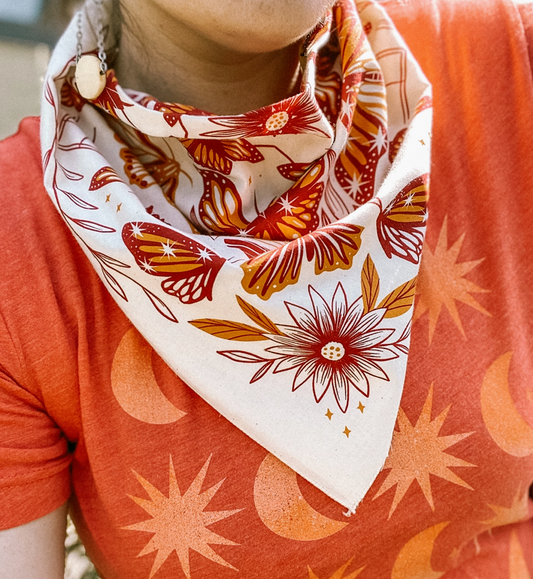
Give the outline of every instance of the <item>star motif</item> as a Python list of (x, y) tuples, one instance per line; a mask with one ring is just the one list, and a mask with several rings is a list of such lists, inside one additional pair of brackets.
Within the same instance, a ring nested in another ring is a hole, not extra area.
[(143, 236), (143, 229), (137, 224), (132, 222), (131, 227), (131, 236), (138, 238), (142, 238)]
[(357, 178), (352, 180), (348, 193), (352, 198), (356, 198), (359, 195), (363, 193), (363, 189), (362, 191), (363, 186), (369, 184), (370, 182), (369, 180), (365, 181), (360, 181), (358, 180), (362, 177), (360, 176)]
[(151, 265), (147, 259), (145, 259), (145, 260), (141, 262), (141, 267), (146, 271), (150, 273), (154, 272), (155, 270), (155, 268)]
[(464, 232), (452, 246), (448, 249), (447, 220), (445, 217), (434, 252), (426, 243), (423, 250), (423, 256), (417, 283), (417, 299), (415, 303), (414, 322), (427, 311), (429, 312), (429, 342), (431, 343), (434, 333), (443, 305), (445, 306), (462, 335), (465, 336), (456, 303), (458, 301), (468, 305), (485, 315), (490, 316), (492, 315), (472, 297), (471, 293), (488, 293), (488, 290), (483, 289), (463, 277), (485, 260), (481, 259), (456, 263), (464, 241)]
[(377, 149), (378, 153), (381, 154), (383, 149), (384, 151), (387, 147), (387, 141), (386, 136), (383, 132), (380, 125), (377, 134), (372, 142), (372, 148), (371, 146), (370, 151)]
[(434, 511), (434, 505), (430, 475), (436, 476), (470, 490), (475, 490), (448, 468), (451, 467), (471, 467), (476, 466), (443, 451), (471, 435), (473, 433), (467, 433), (444, 436), (438, 436), (450, 408), (444, 409), (435, 419), (431, 421), (433, 390), (432, 384), (416, 425), (412, 425), (401, 407), (399, 410), (397, 422), (398, 430), (394, 430), (390, 453), (385, 462), (383, 470), (390, 469), (386, 479), (372, 500), (374, 500), (391, 488), (396, 485), (395, 493), (389, 514), (390, 518), (412, 483), (416, 479), (427, 501)]
[(111, 194), (107, 194), (106, 197), (105, 201), (106, 203), (110, 202), (110, 200)]
[[(348, 561), (348, 562), (344, 564), (331, 575), (328, 579), (354, 579), (363, 571), (364, 567), (362, 567), (353, 572), (348, 574), (349, 575), (344, 575), (344, 573), (350, 564), (352, 562), (353, 558)], [(308, 565), (309, 579), (320, 579), (312, 570)]]
[(351, 432), (351, 430), (346, 426), (343, 432), (346, 436), (348, 439)]
[(420, 139), (419, 141), (423, 147), (424, 146), (426, 145), (426, 144), (424, 140), (422, 139)]
[(333, 414), (328, 407), (326, 414), (325, 415), (330, 421)]
[(494, 515), (491, 519), (481, 522), (491, 528), (514, 524), (517, 522), (527, 519), (529, 510), (528, 505), (528, 497), (529, 493), (527, 488), (524, 493), (519, 486), (510, 506), (506, 507), (490, 504), (488, 505), (494, 513)]
[(173, 242), (172, 244), (168, 239), (166, 243), (161, 243), (162, 248), (163, 252), (163, 255), (169, 257), (174, 257)]
[(404, 202), (404, 206), (410, 206), (412, 205), (415, 194), (414, 193), (410, 193), (405, 199)]
[(117, 206), (116, 212), (118, 213), (121, 209), (122, 203), (119, 203)]
[(292, 214), (294, 208), (291, 204), (289, 200), (284, 197), (283, 197), (279, 199), (279, 200), (282, 206), (282, 207), (286, 214)]
[(137, 556), (143, 556), (157, 551), (150, 575), (151, 579), (171, 554), (175, 550), (186, 578), (191, 579), (189, 553), (191, 549), (199, 553), (211, 561), (238, 571), (213, 550), (208, 544), (235, 545), (237, 544), (207, 529), (209, 525), (233, 515), (243, 509), (222, 511), (204, 510), (223, 483), (223, 480), (201, 493), (209, 464), (210, 457), (206, 462), (186, 492), (182, 495), (179, 488), (173, 463), (170, 456), (169, 477), (169, 494), (168, 498), (149, 482), (134, 471), (135, 476), (150, 498), (148, 499), (127, 495), (153, 518), (123, 528), (125, 529), (153, 533), (152, 538)]
[(212, 258), (210, 253), (208, 249), (204, 247), (199, 250), (199, 255), (200, 259), (204, 260), (204, 262), (208, 260), (212, 262)]
[(364, 412), (365, 406), (361, 403), (363, 402), (359, 402), (358, 408), (362, 414)]

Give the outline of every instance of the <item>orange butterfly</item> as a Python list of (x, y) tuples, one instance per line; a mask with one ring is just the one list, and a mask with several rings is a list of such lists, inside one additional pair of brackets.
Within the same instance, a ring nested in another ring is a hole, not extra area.
[(122, 238), (126, 246), (134, 257), (137, 264), (148, 274), (165, 278), (161, 285), (164, 292), (178, 298), (183, 304), (190, 304), (198, 302), (204, 299), (212, 300), (212, 291), (215, 279), (226, 260), (195, 240), (167, 227), (148, 222), (126, 223), (122, 231)]

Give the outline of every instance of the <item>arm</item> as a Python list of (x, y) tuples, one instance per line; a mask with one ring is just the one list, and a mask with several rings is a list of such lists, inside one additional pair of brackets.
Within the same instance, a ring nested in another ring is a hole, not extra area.
[(66, 524), (67, 502), (65, 504), (49, 514), (31, 522), (8, 530), (0, 531), (0, 579), (62, 579), (64, 575), (64, 545)]

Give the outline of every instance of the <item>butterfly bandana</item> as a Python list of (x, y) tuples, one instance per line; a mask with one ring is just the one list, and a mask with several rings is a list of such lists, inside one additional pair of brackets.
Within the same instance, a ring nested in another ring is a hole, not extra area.
[[(383, 466), (389, 450), (405, 377), (414, 294), (426, 223), (431, 115), (431, 88), (384, 11), (373, 1), (340, 0), (310, 40), (299, 94), (246, 114), (219, 116), (122, 88), (110, 69), (102, 95), (89, 103), (78, 94), (73, 78), (76, 59), (76, 18), (56, 47), (45, 81), (41, 126), (46, 187), (59, 212), (122, 310), (173, 371), (228, 420), (336, 501), (351, 509), (359, 503)], [(81, 19), (84, 53), (96, 52), (96, 40), (85, 12)]]

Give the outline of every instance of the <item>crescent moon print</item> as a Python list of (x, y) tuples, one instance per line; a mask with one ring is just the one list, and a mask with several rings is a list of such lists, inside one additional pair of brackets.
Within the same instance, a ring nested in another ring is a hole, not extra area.
[(490, 435), (496, 444), (506, 453), (516, 457), (524, 457), (533, 453), (533, 429), (526, 422), (518, 412), (510, 395), (508, 378), (512, 351), (501, 356), (490, 366), (485, 375), (481, 389), (481, 407), (483, 419)]
[(263, 523), (274, 533), (284, 538), (302, 541), (311, 541), (325, 538), (334, 534), (346, 527), (348, 523), (334, 520), (322, 515), (310, 506), (301, 495), (297, 480), (296, 473), (272, 455), (268, 454), (261, 464), (256, 475), (254, 487), (254, 500), (257, 511)]
[(132, 327), (123, 337), (115, 353), (112, 365), (111, 376), (111, 384), (113, 392), (117, 401), (124, 411), (134, 418), (146, 423), (155, 424), (167, 424), (175, 422), (186, 414), (177, 408), (164, 396), (159, 387), (153, 372), (151, 359), (152, 349), (136, 329)]
[(394, 564), (391, 576), (391, 579), (439, 579), (445, 572), (434, 571), (431, 565), (431, 558), (435, 541), (444, 528), (448, 525), (448, 522), (442, 522), (423, 531), (415, 536), (407, 542), (401, 550)]

